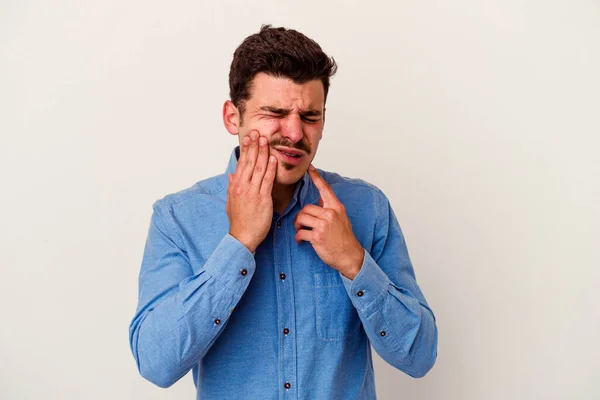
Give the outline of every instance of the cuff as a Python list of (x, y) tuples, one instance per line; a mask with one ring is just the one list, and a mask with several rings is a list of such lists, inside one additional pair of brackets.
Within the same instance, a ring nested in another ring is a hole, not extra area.
[(216, 280), (220, 282), (235, 293), (245, 290), (256, 268), (256, 264), (254, 254), (244, 245), (228, 233), (227, 233), (207, 261), (205, 270)]
[(357, 309), (364, 312), (377, 305), (386, 295), (388, 287), (391, 282), (385, 273), (372, 258), (368, 251), (365, 250), (365, 254), (363, 263), (359, 272), (352, 280), (344, 276), (340, 273), (343, 282), (347, 292), (352, 302)]

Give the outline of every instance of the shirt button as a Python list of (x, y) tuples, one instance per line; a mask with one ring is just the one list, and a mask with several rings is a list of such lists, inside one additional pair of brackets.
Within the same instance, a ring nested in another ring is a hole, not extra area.
[(218, 318), (214, 320), (214, 323), (217, 325), (219, 325), (221, 321), (220, 320), (219, 318)]
[(285, 335), (289, 334), (289, 329), (288, 328), (284, 328), (283, 332), (284, 332)]
[(284, 273), (281, 273), (280, 275), (280, 279), (283, 280), (285, 280), (286, 276)]
[(291, 388), (291, 384), (288, 382), (287, 381), (284, 385), (285, 389), (289, 389)]
[(281, 226), (281, 222), (279, 219), (277, 222), (277, 226), (280, 227)]
[(247, 269), (242, 269), (240, 272), (242, 276), (246, 276), (247, 274)]
[(361, 289), (361, 291), (357, 292), (357, 296), (361, 297), (361, 295), (362, 297), (364, 293)]
[(386, 334), (386, 332), (385, 331), (381, 331), (380, 334), (380, 336), (384, 337)]

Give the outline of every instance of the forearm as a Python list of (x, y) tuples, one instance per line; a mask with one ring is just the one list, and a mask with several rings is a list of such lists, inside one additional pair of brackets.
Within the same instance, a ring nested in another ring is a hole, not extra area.
[[(170, 386), (188, 372), (209, 350), (216, 339), (224, 330), (233, 309), (245, 291), (255, 270), (255, 261), (250, 251), (230, 235), (226, 235), (198, 273), (182, 280), (166, 294), (159, 293), (149, 301), (140, 300), (138, 310), (130, 326), (130, 346), (141, 375), (162, 388)], [(144, 290), (151, 287), (152, 281), (148, 279), (148, 283), (140, 282), (140, 297), (145, 298)], [(152, 280), (159, 280), (160, 276), (154, 276)]]
[(437, 354), (437, 329), (434, 314), (427, 305), (421, 294), (413, 293), (406, 289), (395, 285), (381, 269), (369, 254), (365, 250), (365, 258), (359, 273), (351, 280), (342, 276), (346, 288), (363, 324), (364, 329), (374, 349), (389, 364), (413, 377), (422, 377), (433, 367)]

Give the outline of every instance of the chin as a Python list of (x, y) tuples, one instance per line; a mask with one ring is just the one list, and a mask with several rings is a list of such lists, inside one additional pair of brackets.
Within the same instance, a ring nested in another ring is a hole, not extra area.
[(278, 172), (275, 179), (275, 184), (286, 185), (291, 185), (296, 183), (302, 179), (307, 170), (306, 168), (297, 167), (292, 171), (286, 171), (283, 174)]

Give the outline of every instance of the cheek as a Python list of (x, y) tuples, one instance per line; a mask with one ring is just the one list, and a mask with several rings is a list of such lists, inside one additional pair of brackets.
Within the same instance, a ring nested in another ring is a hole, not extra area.
[(262, 136), (269, 138), (281, 129), (280, 124), (280, 120), (274, 119), (262, 119), (255, 122), (253, 128), (258, 130)]
[(318, 126), (311, 126), (305, 129), (305, 135), (307, 136), (313, 147), (317, 147), (323, 135), (323, 129), (322, 125)]
[(241, 128), (239, 137), (240, 139), (240, 144), (244, 136), (249, 135), (252, 130), (257, 130), (261, 136), (266, 137), (270, 142), (270, 140), (274, 133), (278, 132), (279, 128), (278, 123), (272, 120), (262, 119), (260, 120), (248, 121), (248, 123), (243, 126), (243, 131)]

